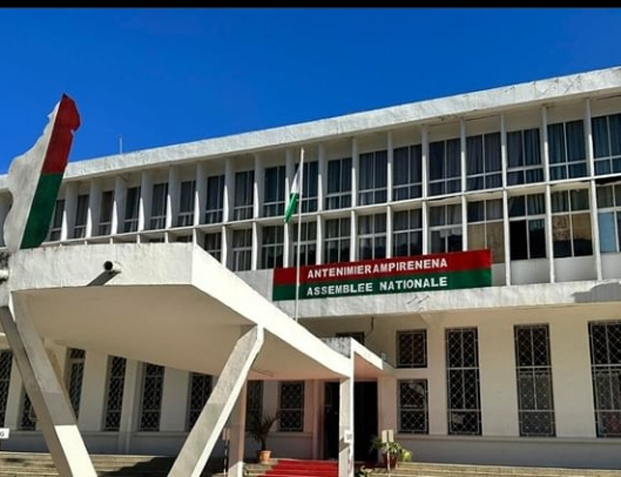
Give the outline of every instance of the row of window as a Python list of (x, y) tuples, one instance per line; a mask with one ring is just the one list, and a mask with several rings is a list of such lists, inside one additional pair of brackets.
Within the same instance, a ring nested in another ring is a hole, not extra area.
[[(547, 324), (532, 325), (515, 325), (514, 332), (519, 429), (521, 436), (556, 436), (549, 329)], [(472, 328), (446, 329), (447, 413), (449, 434), (465, 434), (480, 435), (482, 431), (480, 396), (480, 384), (477, 328)], [(621, 321), (607, 322), (592, 322), (588, 324), (596, 432), (598, 437), (621, 437)], [(428, 387), (426, 378), (398, 381), (398, 428), (401, 433), (429, 433)], [(397, 367), (425, 367), (427, 363), (426, 330), (421, 330), (399, 331), (397, 341)]]
[[(586, 145), (583, 120), (548, 125), (549, 157), (550, 180), (585, 177), (587, 173)], [(467, 137), (465, 146), (466, 190), (496, 189), (502, 187), (501, 138), (498, 132)], [(540, 129), (534, 128), (507, 133), (507, 182), (508, 186), (542, 182), (544, 178), (541, 148)], [(428, 196), (436, 196), (462, 192), (461, 140), (457, 138), (429, 143)], [(592, 129), (595, 176), (621, 172), (621, 114), (592, 118)], [(393, 201), (422, 198), (422, 149), (420, 144), (393, 149)], [(359, 154), (358, 175), (358, 205), (386, 203), (387, 199), (387, 150)], [(324, 205), (327, 210), (351, 207), (352, 203), (352, 158), (327, 160), (327, 179)], [(283, 215), (285, 203), (285, 165), (266, 168), (264, 174), (264, 196), (261, 214), (265, 217)], [(255, 170), (235, 172), (232, 220), (238, 220), (253, 218)], [(206, 224), (223, 222), (224, 174), (206, 177), (206, 205), (199, 222)], [(154, 183), (146, 230), (158, 230), (166, 227), (168, 182)], [(196, 180), (188, 180), (179, 183), (178, 212), (172, 227), (193, 226)], [(302, 212), (318, 211), (318, 191), (319, 173), (318, 160), (304, 163)], [(138, 231), (141, 186), (127, 188), (124, 214), (118, 232), (122, 233)], [(111, 235), (114, 190), (102, 191), (97, 226), (92, 235)], [(90, 195), (84, 194), (77, 197), (74, 225), (69, 238), (82, 238), (85, 234)], [(48, 240), (60, 240), (64, 201), (59, 201)]]

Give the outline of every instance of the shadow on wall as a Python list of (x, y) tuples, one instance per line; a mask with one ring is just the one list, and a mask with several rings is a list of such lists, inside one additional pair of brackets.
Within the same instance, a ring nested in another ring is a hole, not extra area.
[(573, 294), (573, 296), (575, 303), (613, 302), (616, 301), (621, 301), (621, 283), (615, 282), (607, 283), (594, 286), (588, 292), (578, 292)]

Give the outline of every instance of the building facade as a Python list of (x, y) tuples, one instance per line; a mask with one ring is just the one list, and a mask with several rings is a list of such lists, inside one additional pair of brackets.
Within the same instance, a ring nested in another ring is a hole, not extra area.
[[(302, 266), (491, 250), (491, 287), (307, 299), (299, 302), (299, 323), (321, 338), (354, 337), (396, 369), (393, 376), (357, 383), (355, 397), (356, 459), (368, 459), (368, 437), (390, 428), (419, 461), (620, 468), (621, 434), (621, 68), (612, 68), (273, 129), (71, 163), (66, 173), (45, 247), (106, 243), (195, 242), (271, 300), (275, 268), (293, 267), (299, 253)], [(196, 419), (217, 377), (52, 344), (89, 451), (96, 453), (175, 454)], [(247, 386), (248, 417), (279, 411), (283, 414), (270, 440), (274, 457), (335, 458), (332, 434), (338, 387), (328, 381), (250, 381)], [(9, 349), (0, 352), (0, 423), (13, 430), (3, 449), (40, 450), (46, 449)], [(284, 207), (303, 147), (304, 156), (302, 212), (289, 224), (283, 224)], [(0, 219), (6, 217), (10, 197), (0, 177)], [(274, 302), (293, 316), (293, 300)], [(302, 220), (298, 244), (297, 221)]]

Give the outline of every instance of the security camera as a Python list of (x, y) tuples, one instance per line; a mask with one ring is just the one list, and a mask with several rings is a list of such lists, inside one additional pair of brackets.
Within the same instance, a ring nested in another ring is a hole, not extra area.
[(104, 271), (108, 272), (109, 273), (120, 273), (121, 269), (119, 264), (115, 262), (111, 261), (105, 261), (103, 265)]

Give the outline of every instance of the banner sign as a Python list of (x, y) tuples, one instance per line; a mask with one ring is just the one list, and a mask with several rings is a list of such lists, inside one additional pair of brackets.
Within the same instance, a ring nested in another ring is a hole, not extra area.
[[(367, 261), (349, 262), (300, 267), (300, 280), (299, 299), (325, 298), (377, 294), (385, 294), (471, 288), (491, 286), (491, 250), (483, 250), (424, 255)], [(294, 300), (296, 291), (296, 267), (274, 269), (272, 301)]]

